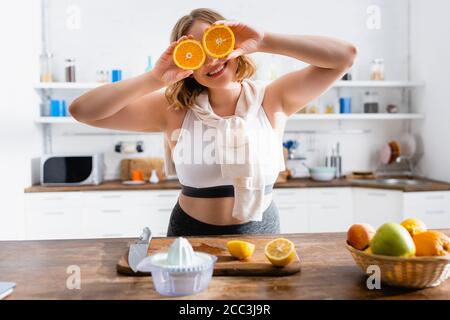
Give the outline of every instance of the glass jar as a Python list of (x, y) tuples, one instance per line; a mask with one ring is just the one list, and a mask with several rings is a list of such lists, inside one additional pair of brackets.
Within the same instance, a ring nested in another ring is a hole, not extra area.
[(50, 53), (45, 53), (40, 55), (40, 81), (43, 82), (53, 82), (52, 63), (53, 55)]
[(65, 81), (68, 82), (76, 82), (75, 71), (75, 59), (71, 58), (67, 58), (69, 59), (65, 59)]
[(385, 74), (384, 59), (378, 58), (377, 59), (373, 59), (371, 69), (371, 80), (384, 80), (385, 78)]
[(363, 103), (364, 113), (378, 113), (379, 107), (378, 94), (379, 93), (375, 92), (365, 91), (363, 99)]

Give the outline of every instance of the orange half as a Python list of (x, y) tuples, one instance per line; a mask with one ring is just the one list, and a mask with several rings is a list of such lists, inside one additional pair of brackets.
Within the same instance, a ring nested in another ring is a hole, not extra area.
[(175, 48), (173, 52), (173, 61), (179, 68), (187, 70), (195, 70), (200, 68), (203, 64), (205, 60), (206, 56), (202, 46), (200, 42), (195, 40), (184, 40), (178, 44)]
[(202, 43), (205, 50), (208, 55), (215, 58), (221, 58), (225, 57), (230, 54), (233, 50), (235, 45), (235, 37), (233, 31), (228, 26), (222, 25), (214, 25), (205, 30), (202, 39)]
[(283, 238), (279, 238), (271, 241), (266, 245), (264, 250), (265, 254), (268, 259), (274, 266), (278, 266), (280, 267), (285, 266), (291, 262), (296, 256), (295, 245), (290, 240)]

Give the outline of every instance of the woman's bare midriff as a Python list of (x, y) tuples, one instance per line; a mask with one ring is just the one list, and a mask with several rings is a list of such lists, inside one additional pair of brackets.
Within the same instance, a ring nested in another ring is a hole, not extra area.
[[(217, 225), (229, 225), (240, 224), (248, 222), (239, 220), (232, 217), (232, 211), (234, 203), (234, 197), (218, 198), (198, 198), (190, 197), (180, 194), (179, 203), (184, 212), (185, 212), (190, 216), (195, 219), (208, 224)], [(269, 194), (264, 197), (264, 209), (268, 208), (272, 201), (272, 194)]]

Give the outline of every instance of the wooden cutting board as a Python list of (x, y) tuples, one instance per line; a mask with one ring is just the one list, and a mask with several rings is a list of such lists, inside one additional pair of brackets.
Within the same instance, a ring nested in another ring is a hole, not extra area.
[[(255, 244), (255, 251), (251, 258), (241, 261), (234, 258), (230, 255), (226, 247), (226, 243), (232, 238), (200, 237), (187, 238), (196, 252), (202, 252), (214, 255), (218, 258), (214, 268), (213, 276), (285, 276), (294, 274), (300, 272), (300, 262), (297, 254), (294, 260), (288, 265), (284, 267), (275, 267), (268, 261), (264, 254), (264, 247), (268, 242), (277, 237), (261, 237), (245, 240)], [(155, 238), (151, 240), (148, 252), (148, 256), (158, 252), (167, 252), (169, 247), (175, 238)], [(128, 263), (128, 252), (120, 258), (117, 264), (117, 272), (127, 275), (136, 276), (147, 276), (151, 273), (133, 272)]]

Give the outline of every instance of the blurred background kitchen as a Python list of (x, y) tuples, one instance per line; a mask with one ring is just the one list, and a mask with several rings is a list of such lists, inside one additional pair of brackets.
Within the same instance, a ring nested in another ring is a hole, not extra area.
[[(170, 30), (179, 17), (198, 7), (209, 7), (217, 10), (230, 19), (239, 20), (271, 32), (328, 35), (348, 40), (358, 47), (358, 57), (352, 69), (330, 89), (289, 120), (284, 140), (287, 171), (281, 173), (274, 195), (281, 213), (282, 232), (304, 232), (345, 231), (350, 223), (365, 221), (377, 226), (386, 220), (399, 221), (408, 216), (422, 218), (431, 228), (450, 227), (450, 149), (447, 141), (450, 137), (450, 89), (447, 77), (450, 67), (450, 43), (444, 39), (450, 32), (450, 23), (447, 18), (450, 2), (443, 0), (430, 2), (419, 0), (300, 0), (195, 1), (167, 0), (162, 3), (142, 0), (40, 0), (21, 0), (3, 4), (0, 13), (0, 30), (3, 47), (1, 55), (0, 100), (1, 183), (0, 240), (111, 237), (137, 236), (144, 225), (148, 225), (160, 236), (164, 236), (171, 209), (179, 192), (176, 177), (165, 177), (162, 134), (143, 134), (93, 128), (76, 122), (68, 112), (68, 106), (80, 94), (99, 85), (135, 76), (150, 70), (168, 43)], [(255, 79), (270, 81), (288, 72), (305, 66), (300, 61), (275, 55), (253, 54), (258, 69)]]

